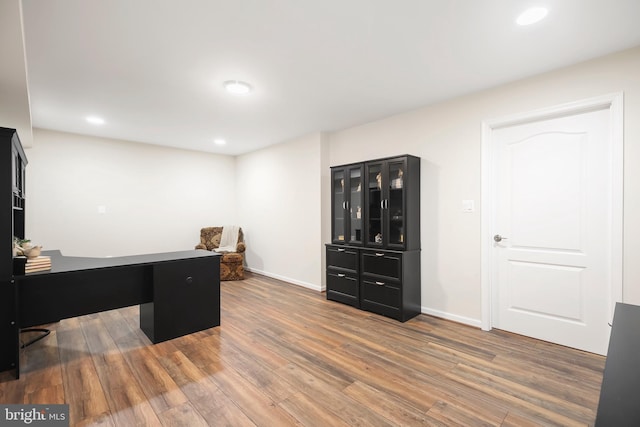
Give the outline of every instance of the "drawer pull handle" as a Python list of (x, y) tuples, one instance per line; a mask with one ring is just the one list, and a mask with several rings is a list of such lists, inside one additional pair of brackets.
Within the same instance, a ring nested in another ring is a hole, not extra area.
[(347, 275), (343, 274), (340, 273), (336, 275), (339, 276), (337, 277), (343, 278)]
[(193, 282), (193, 278), (190, 276), (188, 276), (185, 281), (187, 283), (185, 284), (191, 285)]
[(374, 254), (378, 257), (382, 257), (386, 254), (382, 253), (376, 253)]
[(345, 250), (345, 248), (338, 248), (337, 251), (340, 252), (344, 252)]
[(386, 284), (383, 282), (376, 281), (375, 284), (379, 286), (383, 286)]

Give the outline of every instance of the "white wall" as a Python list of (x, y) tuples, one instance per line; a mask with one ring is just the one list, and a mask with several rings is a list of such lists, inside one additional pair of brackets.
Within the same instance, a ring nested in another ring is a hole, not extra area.
[[(640, 47), (627, 51), (460, 98), (329, 135), (329, 163), (333, 165), (406, 153), (421, 156), (422, 300), (423, 311), (471, 324), (480, 325), (481, 311), (480, 288), (480, 187), (481, 121), (621, 91), (625, 93), (625, 107), (624, 237), (624, 302), (640, 305), (640, 225), (640, 141)], [(467, 199), (476, 200), (476, 213), (461, 213), (461, 201)], [(330, 216), (330, 206), (324, 205), (323, 215)], [(329, 242), (330, 234), (324, 232), (324, 240)]]
[(236, 164), (238, 199), (238, 217), (247, 241), (246, 263), (249, 270), (318, 290), (322, 289), (323, 226), (321, 198), (323, 184), (322, 179), (327, 167), (322, 134), (318, 133), (237, 157)]
[[(29, 162), (27, 168), (27, 204), (26, 235), (36, 243), (44, 245), (45, 249), (60, 249), (67, 255), (100, 256), (117, 256), (193, 249), (199, 241), (199, 231), (202, 226), (222, 225), (234, 222), (236, 211), (235, 161), (232, 157), (38, 129), (34, 129), (34, 145), (25, 151)], [(104, 206), (106, 211), (103, 215), (98, 212), (98, 206)]]
[(0, 52), (2, 52), (2, 60), (0, 60), (0, 127), (17, 129), (23, 147), (29, 147), (32, 143), (31, 114), (30, 109), (24, 47), (24, 37), (22, 23), (22, 15), (21, 0), (1, 0), (0, 5)]

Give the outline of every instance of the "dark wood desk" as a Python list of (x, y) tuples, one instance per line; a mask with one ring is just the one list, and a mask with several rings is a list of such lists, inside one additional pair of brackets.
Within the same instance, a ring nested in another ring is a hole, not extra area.
[(156, 343), (220, 325), (220, 255), (212, 252), (191, 250), (179, 252), (108, 258), (65, 257), (58, 251), (46, 251), (42, 253), (52, 258), (52, 269), (48, 271), (14, 276), (17, 325), (14, 343), (1, 343), (1, 352), (15, 352), (15, 368), (19, 377), (18, 329), (55, 322), (67, 318), (140, 304), (140, 327), (152, 342)]
[(612, 331), (609, 344), (595, 425), (599, 427), (620, 426), (640, 426), (640, 306), (636, 306), (617, 302), (615, 309)]

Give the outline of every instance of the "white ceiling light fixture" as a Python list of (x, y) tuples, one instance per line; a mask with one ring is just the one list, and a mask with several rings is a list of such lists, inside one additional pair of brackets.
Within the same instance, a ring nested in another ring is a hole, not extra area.
[(103, 118), (95, 116), (88, 116), (85, 118), (87, 122), (96, 125), (102, 125), (106, 122), (105, 121)]
[(249, 93), (252, 91), (252, 87), (247, 83), (242, 81), (236, 80), (230, 80), (224, 82), (224, 86), (227, 92), (237, 95), (244, 95)]
[(226, 140), (219, 138), (217, 138), (212, 141), (217, 145), (222, 146), (222, 145), (226, 145)]
[(517, 24), (523, 26), (531, 25), (540, 21), (545, 18), (548, 13), (548, 9), (543, 7), (533, 7), (526, 10), (521, 14), (518, 17), (516, 21)]

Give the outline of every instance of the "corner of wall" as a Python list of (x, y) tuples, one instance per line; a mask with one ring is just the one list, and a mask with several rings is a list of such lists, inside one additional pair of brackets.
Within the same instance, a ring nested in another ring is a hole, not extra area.
[[(322, 208), (321, 213), (321, 254), (322, 271), (326, 271), (326, 253), (324, 250), (324, 243), (330, 241), (331, 226), (330, 211), (329, 207), (331, 202), (330, 189), (330, 174), (329, 170), (330, 154), (330, 138), (328, 133), (320, 133), (320, 152), (321, 184), (320, 182), (321, 204)], [(326, 275), (322, 274), (321, 283), (321, 290), (326, 291)]]

